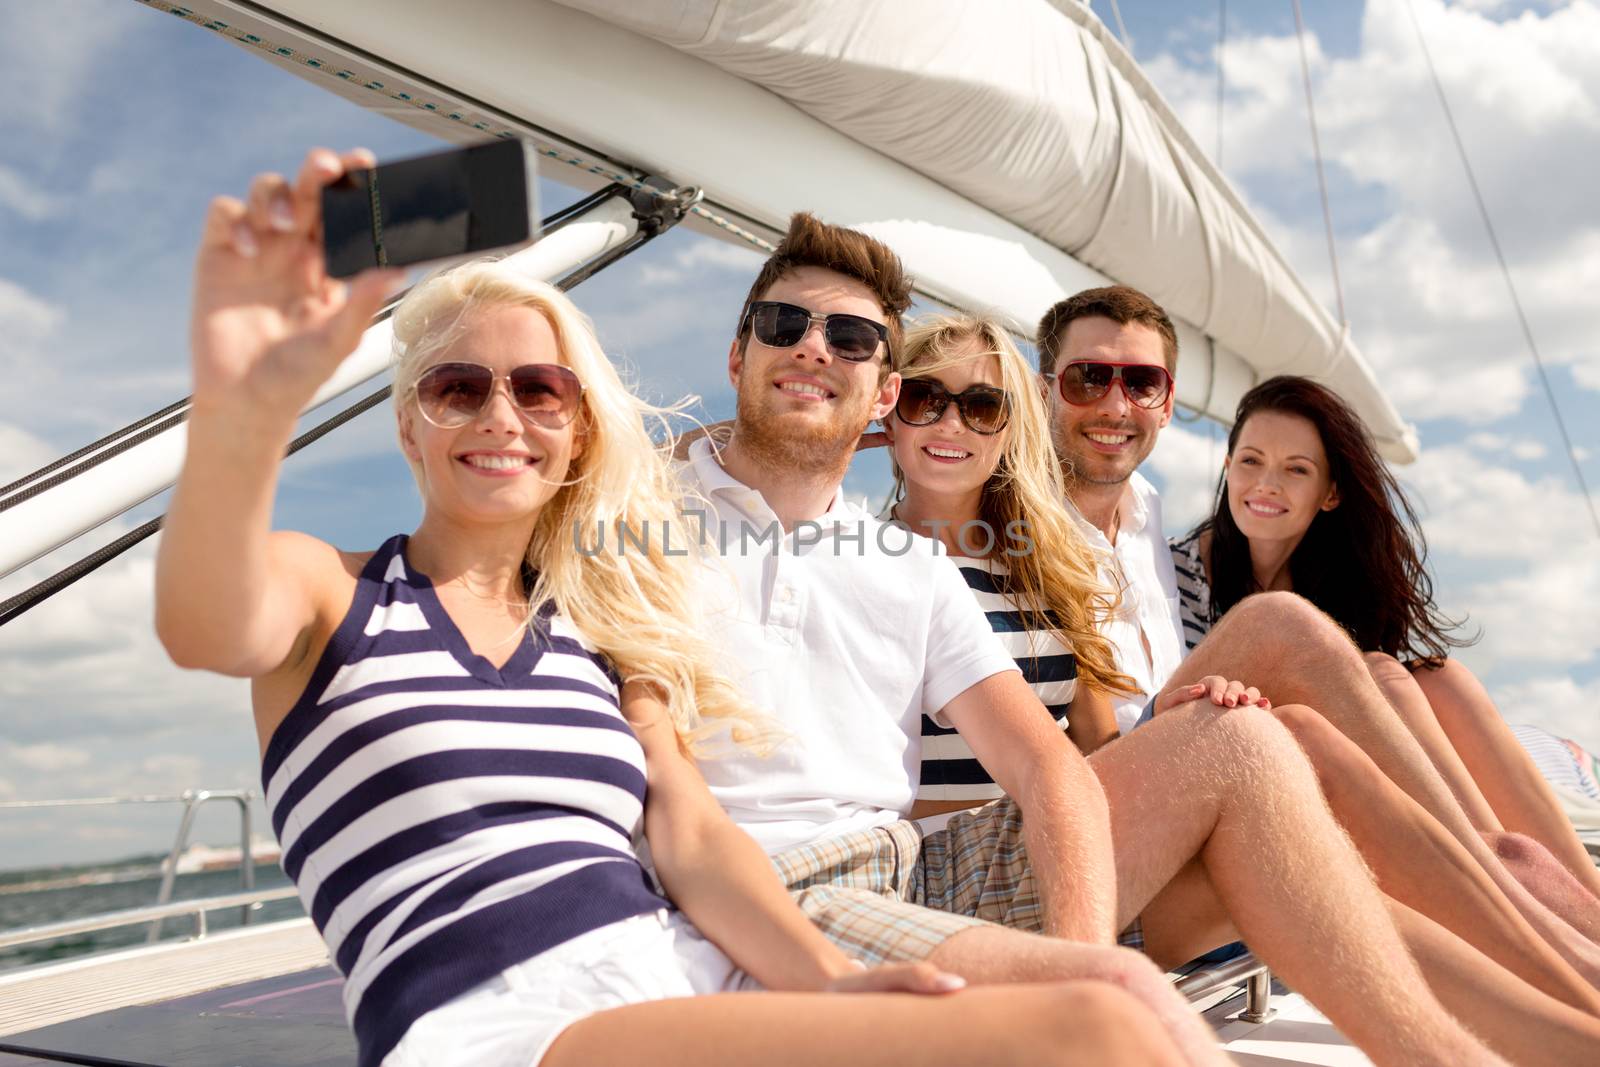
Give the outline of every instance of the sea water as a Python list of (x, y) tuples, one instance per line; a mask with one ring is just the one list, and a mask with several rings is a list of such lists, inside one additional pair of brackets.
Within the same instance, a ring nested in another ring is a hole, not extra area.
[[(65, 872), (32, 872), (24, 881), (11, 872), (0, 884), (0, 931), (46, 924), (96, 914), (155, 905), (160, 887), (160, 872), (147, 865), (108, 866)], [(0, 949), (0, 972), (34, 964), (146, 943), (151, 923), (81, 933), (50, 941)], [(178, 875), (173, 886), (173, 901), (223, 895), (240, 892), (240, 871), (232, 869)], [(276, 921), (305, 914), (297, 897), (265, 903), (249, 913), (251, 923)], [(196, 927), (192, 916), (179, 916), (162, 921), (161, 940), (189, 938)], [(255, 886), (259, 890), (288, 884), (277, 863), (256, 863)], [(209, 931), (232, 928), (241, 924), (241, 908), (208, 911), (206, 918)]]

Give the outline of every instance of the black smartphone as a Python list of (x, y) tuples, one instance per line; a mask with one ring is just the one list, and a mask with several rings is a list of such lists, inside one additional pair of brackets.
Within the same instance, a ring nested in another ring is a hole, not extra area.
[(334, 277), (348, 277), (370, 267), (396, 267), (479, 252), (525, 242), (538, 232), (536, 169), (531, 145), (516, 138), (502, 140), (386, 163), (372, 169), (352, 171), (322, 191), (323, 241), (327, 273)]

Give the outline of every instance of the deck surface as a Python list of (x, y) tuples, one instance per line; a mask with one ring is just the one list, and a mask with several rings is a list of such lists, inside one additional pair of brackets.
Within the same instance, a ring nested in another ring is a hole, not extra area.
[[(110, 1067), (348, 1067), (355, 1062), (355, 1044), (343, 1019), (339, 978), (329, 965), (321, 941), (306, 919), (230, 932), (196, 943), (155, 946), (55, 965), (0, 978), (0, 1036), (0, 1067), (40, 1067), (54, 1061), (28, 1055), (28, 1051), (70, 1053)], [(1370, 1061), (1304, 1000), (1275, 984), (1275, 1017), (1264, 1024), (1247, 1024), (1235, 1018), (1244, 1006), (1243, 993), (1210, 1006), (1204, 1014), (1239, 1067), (1370, 1067)]]
[(308, 919), (299, 919), (226, 931), (201, 941), (163, 943), (27, 969), (0, 976), (0, 1035), (8, 1035), (119, 1008), (141, 1005), (327, 965), (326, 947)]

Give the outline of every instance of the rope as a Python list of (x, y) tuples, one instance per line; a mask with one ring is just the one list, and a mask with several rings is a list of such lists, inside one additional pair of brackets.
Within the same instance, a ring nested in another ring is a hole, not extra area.
[[(540, 156), (632, 188), (645, 187), (640, 177), (609, 161), (591, 159), (555, 143), (556, 136), (506, 114), (489, 105), (458, 93), (448, 92), (415, 72), (396, 70), (394, 76), (410, 79), (413, 84), (403, 88), (372, 80), (343, 67), (342, 62), (304, 51), (197, 13), (168, 0), (136, 0), (141, 4), (184, 20), (246, 48), (263, 53), (277, 63), (294, 63), (309, 75), (338, 80), (384, 98), (387, 107), (402, 106), (498, 138), (521, 137), (533, 144)], [(776, 245), (701, 202), (689, 210), (698, 218), (759, 249), (771, 253)], [(363, 59), (376, 65), (383, 62), (368, 56)], [(280, 15), (269, 13), (271, 18), (292, 22)], [(302, 27), (308, 34), (316, 35), (310, 27)], [(419, 89), (435, 96), (421, 95)]]
[(1216, 143), (1214, 159), (1217, 170), (1221, 172), (1223, 164), (1223, 149), (1225, 78), (1225, 50), (1227, 38), (1227, 0), (1219, 0), (1219, 32), (1217, 50)]
[[(0, 627), (139, 544), (160, 529), (165, 516), (157, 516), (24, 591), (0, 603)], [(390, 397), (393, 385), (386, 385), (295, 438), (286, 449), (285, 458), (291, 456)], [(565, 292), (641, 247), (670, 228), (669, 224), (639, 230), (635, 237), (588, 264), (582, 265), (553, 284)], [(584, 200), (589, 207), (610, 195), (614, 190), (604, 190)], [(574, 209), (567, 209), (557, 215), (556, 227), (570, 220)], [(392, 304), (373, 319), (378, 322), (392, 311)], [(63, 480), (78, 472), (68, 471), (56, 477)], [(160, 430), (154, 428), (145, 431), (144, 437)], [(173, 417), (180, 422), (187, 413)], [(40, 492), (49, 485), (33, 487)]]
[[(143, 541), (160, 529), (165, 516), (158, 516), (125, 534), (26, 590), (0, 603), (0, 627), (7, 623), (116, 558)], [(293, 440), (285, 452), (287, 458), (386, 399), (393, 387), (386, 385)]]
[[(135, 432), (150, 424), (185, 408), (190, 400), (186, 397), (170, 405), (50, 463), (27, 475), (0, 488), (0, 498), (36, 479), (43, 477), (73, 462), (118, 439), (123, 435)], [(0, 511), (10, 505), (5, 500), (0, 499)]]
[[(186, 419), (191, 398), (186, 397), (174, 403), (67, 455), (0, 489), (0, 513), (21, 504), (178, 425)], [(630, 186), (613, 183), (543, 218), (540, 225), (541, 234), (547, 235), (560, 229), (596, 205)], [(373, 325), (386, 320), (410, 289), (395, 293), (373, 318)], [(62, 469), (87, 455), (85, 461), (70, 469)]]
[(1443, 111), (1465, 174), (1509, 294), (1525, 341), (1554, 418), (1560, 436), (1598, 537), (1600, 537), (1600, 513), (1585, 479), (1579, 460), (1514, 282), (1485, 201), (1477, 181), (1445, 91), (1436, 69), (1412, 0), (1406, 0), (1406, 6), (1431, 79)]
[(1110, 4), (1119, 35), (1125, 48), (1129, 54), (1133, 55), (1133, 43), (1122, 17), (1118, 0), (1110, 0)]
[(1337, 257), (1333, 225), (1315, 112), (1308, 56), (1305, 40), (1306, 36), (1300, 0), (1291, 0), (1296, 24), (1304, 90), (1306, 99), (1327, 243), (1339, 316), (1342, 325), (1348, 322)]
[(114, 1059), (91, 1054), (70, 1052), (19, 1045), (5, 1042), (0, 1044), (0, 1053), (11, 1054), (54, 1062), (79, 1065), (83, 1067), (157, 1067), (157, 1065), (141, 1061)]

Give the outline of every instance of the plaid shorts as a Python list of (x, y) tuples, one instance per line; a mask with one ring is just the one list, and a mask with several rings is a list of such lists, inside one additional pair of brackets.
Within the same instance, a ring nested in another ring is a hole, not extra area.
[[(942, 829), (927, 833), (909, 820), (850, 833), (784, 851), (772, 859), (799, 906), (830, 939), (867, 964), (924, 959), (947, 938), (974, 926), (998, 925), (1042, 934), (1042, 909), (1023, 840), (1021, 812), (1008, 797), (976, 809), (955, 814)], [(1137, 919), (1118, 939), (1123, 946), (1142, 948), (1142, 932)]]

